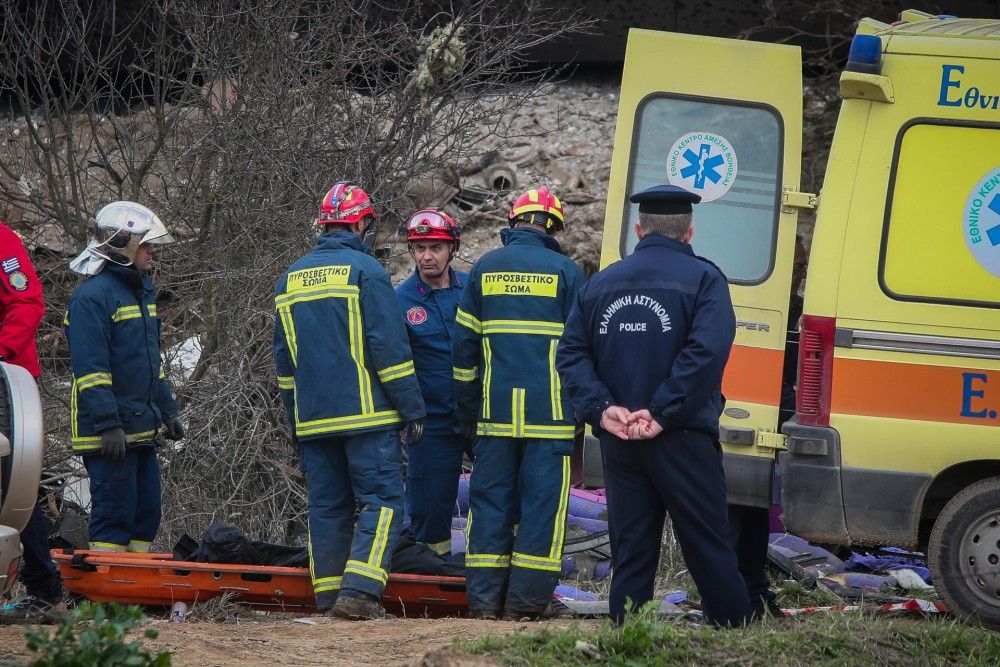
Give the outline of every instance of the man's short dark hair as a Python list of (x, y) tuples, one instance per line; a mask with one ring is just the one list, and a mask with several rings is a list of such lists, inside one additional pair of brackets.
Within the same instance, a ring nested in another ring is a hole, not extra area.
[(692, 225), (693, 213), (667, 214), (656, 214), (640, 212), (638, 222), (645, 233), (658, 233), (675, 240), (680, 240)]

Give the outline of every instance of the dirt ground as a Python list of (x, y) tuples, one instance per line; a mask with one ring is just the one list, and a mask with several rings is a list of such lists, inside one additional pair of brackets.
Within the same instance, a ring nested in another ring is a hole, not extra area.
[[(174, 665), (220, 666), (237, 665), (420, 665), (428, 667), (473, 667), (496, 664), (482, 658), (463, 654), (450, 648), (454, 638), (470, 638), (490, 634), (504, 634), (522, 629), (537, 628), (540, 624), (457, 619), (394, 619), (360, 624), (316, 616), (306, 617), (316, 625), (298, 622), (293, 618), (259, 621), (171, 623), (157, 619), (150, 625), (160, 633), (157, 639), (143, 642), (150, 652), (167, 650), (171, 652)], [(0, 626), (0, 665), (27, 663), (33, 655), (25, 646), (23, 626)]]

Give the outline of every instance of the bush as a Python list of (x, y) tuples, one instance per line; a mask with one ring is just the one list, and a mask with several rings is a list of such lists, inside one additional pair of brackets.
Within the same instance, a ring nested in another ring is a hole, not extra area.
[[(26, 631), (27, 647), (40, 655), (32, 664), (36, 667), (70, 667), (115, 666), (120, 665), (161, 667), (171, 665), (171, 660), (169, 652), (162, 652), (153, 656), (143, 648), (141, 639), (126, 643), (122, 640), (128, 631), (138, 624), (144, 623), (146, 618), (138, 606), (132, 605), (125, 607), (115, 604), (106, 606), (87, 602), (83, 603), (66, 615), (54, 632), (42, 627), (29, 627)], [(152, 639), (158, 636), (157, 630), (147, 629), (144, 633), (144, 637)]]

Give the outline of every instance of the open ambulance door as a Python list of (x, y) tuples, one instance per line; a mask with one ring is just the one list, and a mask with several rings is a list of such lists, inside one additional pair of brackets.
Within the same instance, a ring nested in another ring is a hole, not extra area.
[(799, 192), (802, 116), (801, 56), (798, 47), (635, 29), (629, 33), (619, 104), (600, 265), (604, 267), (630, 253), (637, 242), (632, 226), (638, 218), (637, 206), (626, 201), (631, 194), (657, 184), (668, 183), (687, 188), (703, 197), (694, 214), (694, 251), (718, 265), (728, 278), (737, 321), (736, 338), (722, 384), (727, 403), (721, 422), (730, 503), (769, 507), (776, 450), (783, 448), (784, 438), (778, 431), (789, 302), (798, 207), (814, 207), (816, 198)]

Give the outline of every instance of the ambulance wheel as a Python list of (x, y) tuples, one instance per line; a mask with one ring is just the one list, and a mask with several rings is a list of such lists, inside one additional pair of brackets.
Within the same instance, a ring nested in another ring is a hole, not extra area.
[(929, 564), (934, 575), (936, 590), (953, 613), (964, 620), (1000, 630), (1000, 476), (983, 480), (964, 489), (948, 502), (934, 523), (929, 542)]

